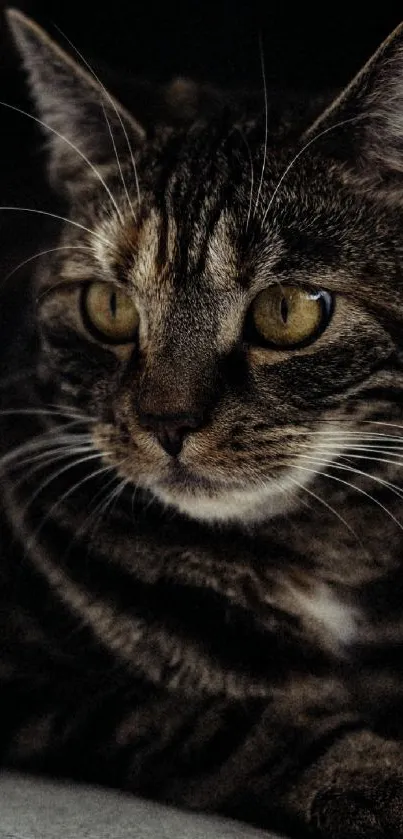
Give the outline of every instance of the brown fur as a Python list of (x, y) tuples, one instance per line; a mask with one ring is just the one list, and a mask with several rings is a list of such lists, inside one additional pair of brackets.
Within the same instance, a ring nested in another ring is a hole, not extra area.
[[(268, 102), (266, 115), (251, 97), (224, 94), (181, 81), (165, 92), (165, 107), (149, 134), (81, 68), (32, 23), (15, 11), (9, 19), (27, 68), (38, 112), (49, 127), (48, 169), (62, 220), (43, 258), (29, 276), (27, 294), (10, 337), (11, 366), (2, 388), (1, 610), (0, 692), (3, 699), (1, 738), (4, 763), (111, 784), (185, 806), (217, 810), (298, 836), (361, 837), (399, 836), (403, 832), (401, 611), (403, 342), (401, 337), (403, 251), (400, 183), (401, 29), (392, 36), (342, 96), (319, 115), (316, 99), (303, 116)], [(282, 349), (260, 338), (253, 320), (253, 303), (262, 291), (289, 285), (332, 297), (321, 328), (301, 343)], [(93, 281), (125, 294), (138, 313), (139, 329), (123, 344), (116, 346), (90, 327), (82, 295)]]

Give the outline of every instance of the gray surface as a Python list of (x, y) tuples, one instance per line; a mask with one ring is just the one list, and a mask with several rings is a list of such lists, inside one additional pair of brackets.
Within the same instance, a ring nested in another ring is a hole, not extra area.
[(0, 775), (0, 839), (281, 839), (272, 834), (255, 830), (237, 822), (187, 813), (158, 805), (124, 794), (98, 788), (91, 788), (65, 783), (56, 783), (21, 775), (4, 773)]

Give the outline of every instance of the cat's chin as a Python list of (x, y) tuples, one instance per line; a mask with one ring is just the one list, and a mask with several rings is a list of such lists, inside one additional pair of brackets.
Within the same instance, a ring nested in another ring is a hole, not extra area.
[(240, 488), (222, 487), (218, 489), (213, 486), (209, 489), (205, 486), (191, 488), (158, 484), (148, 488), (163, 504), (174, 508), (181, 513), (196, 520), (207, 522), (237, 522), (250, 523), (260, 521), (285, 514), (295, 507), (297, 500), (295, 490), (286, 492), (287, 487), (271, 482), (255, 488), (244, 489)]

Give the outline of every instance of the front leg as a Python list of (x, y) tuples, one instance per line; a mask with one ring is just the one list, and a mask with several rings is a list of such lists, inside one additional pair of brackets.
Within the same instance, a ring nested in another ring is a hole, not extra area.
[(215, 771), (194, 775), (168, 786), (166, 791), (168, 800), (198, 808), (220, 810), (228, 815), (301, 839), (309, 837), (321, 839), (392, 839), (403, 836), (403, 743), (396, 740), (387, 740), (367, 728), (352, 704), (351, 696), (343, 682), (311, 677), (290, 682), (278, 691), (264, 707), (249, 707), (250, 724), (241, 740), (238, 731), (234, 732), (235, 749), (227, 751), (225, 760), (214, 767)]

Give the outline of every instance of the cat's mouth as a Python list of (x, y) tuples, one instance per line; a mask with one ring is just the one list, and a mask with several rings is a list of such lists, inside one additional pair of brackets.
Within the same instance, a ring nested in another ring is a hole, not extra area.
[(224, 491), (228, 487), (224, 483), (213, 478), (208, 478), (197, 473), (193, 470), (179, 461), (174, 461), (170, 466), (168, 473), (161, 482), (163, 486), (179, 492), (198, 493), (202, 492), (213, 493)]

